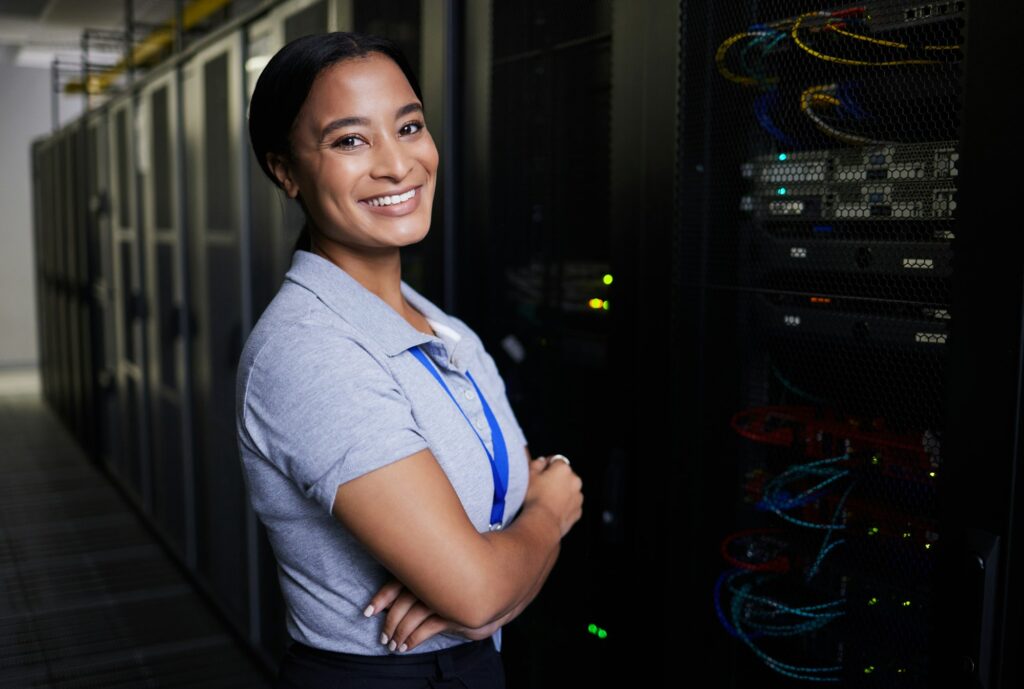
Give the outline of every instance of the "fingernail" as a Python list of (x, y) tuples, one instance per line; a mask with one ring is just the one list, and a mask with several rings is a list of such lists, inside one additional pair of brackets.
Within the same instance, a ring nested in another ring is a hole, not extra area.
[(407, 644), (403, 643), (399, 648), (398, 651), (402, 653), (404, 653), (408, 648)]
[(380, 641), (381, 644), (387, 644), (388, 642), (388, 638), (387, 634), (382, 632), (381, 634)]
[(373, 614), (374, 610), (374, 607), (371, 603), (363, 612), (364, 617), (369, 617)]
[(388, 646), (391, 651), (395, 651), (396, 647), (396, 643), (393, 639), (389, 644)]

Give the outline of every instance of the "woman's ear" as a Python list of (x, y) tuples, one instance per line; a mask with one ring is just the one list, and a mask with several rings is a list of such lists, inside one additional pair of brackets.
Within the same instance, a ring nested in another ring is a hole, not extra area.
[(299, 190), (291, 172), (291, 167), (288, 162), (283, 156), (273, 153), (267, 153), (266, 158), (268, 166), (280, 183), (289, 198), (295, 198), (298, 194)]

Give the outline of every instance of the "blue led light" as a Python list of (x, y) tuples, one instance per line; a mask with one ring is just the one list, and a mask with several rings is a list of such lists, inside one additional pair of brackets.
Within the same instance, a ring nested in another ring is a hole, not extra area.
[(787, 154), (783, 153), (782, 153), (778, 155), (778, 160), (780, 161), (784, 161), (788, 158)]
[(786, 195), (787, 191), (785, 187), (781, 187), (777, 189), (777, 194), (781, 196), (782, 195)]

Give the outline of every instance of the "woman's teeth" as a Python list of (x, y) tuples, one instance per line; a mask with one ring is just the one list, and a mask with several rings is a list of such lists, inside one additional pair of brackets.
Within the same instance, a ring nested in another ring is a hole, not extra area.
[(412, 189), (403, 194), (390, 196), (384, 196), (371, 199), (366, 202), (370, 205), (377, 206), (387, 206), (405, 202), (413, 197), (416, 193), (416, 189)]

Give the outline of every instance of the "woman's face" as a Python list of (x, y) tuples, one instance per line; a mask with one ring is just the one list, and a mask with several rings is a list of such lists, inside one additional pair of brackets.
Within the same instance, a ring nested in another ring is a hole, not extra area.
[(374, 52), (363, 58), (348, 59), (325, 69), (316, 79), (291, 131), (293, 160), (270, 163), (292, 199), (299, 194), (321, 237), (360, 252), (405, 246), (422, 240), (429, 228), (439, 153), (425, 125), (421, 104), (400, 68), (389, 57)]

